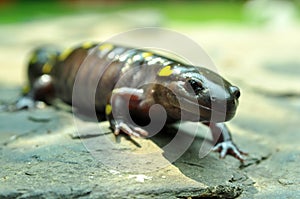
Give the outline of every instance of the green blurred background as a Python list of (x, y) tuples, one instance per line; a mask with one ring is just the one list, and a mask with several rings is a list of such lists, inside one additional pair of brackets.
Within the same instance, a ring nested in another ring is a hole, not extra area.
[[(218, 0), (195, 1), (197, 0), (176, 1), (168, 0), (164, 1), (156, 0), (151, 1), (149, 0), (97, 0), (42, 0), (0, 0), (0, 23), (4, 24), (20, 22), (26, 22), (38, 19), (42, 19), (56, 17), (64, 15), (68, 15), (92, 13), (110, 13), (122, 11), (134, 11), (145, 8), (154, 10), (160, 13), (165, 18), (165, 24), (171, 21), (180, 22), (209, 22), (220, 21), (244, 23), (250, 22), (253, 23), (262, 23), (269, 18), (268, 14), (263, 14), (265, 11), (270, 13), (269, 8), (265, 10), (263, 6), (273, 1), (263, 0), (250, 1), (244, 0), (226, 0), (222, 1)], [(290, 4), (296, 17), (299, 19), (300, 1), (294, 0), (286, 0), (282, 2)]]

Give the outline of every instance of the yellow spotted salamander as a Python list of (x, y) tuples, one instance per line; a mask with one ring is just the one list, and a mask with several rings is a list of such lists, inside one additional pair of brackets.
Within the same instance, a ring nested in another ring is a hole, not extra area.
[[(233, 142), (229, 131), (224, 123), (234, 117), (237, 108), (240, 95), (239, 89), (231, 84), (216, 73), (204, 67), (197, 67), (179, 62), (152, 52), (106, 43), (85, 43), (77, 47), (60, 52), (52, 47), (42, 47), (35, 50), (31, 56), (28, 68), (28, 76), (29, 82), (23, 91), (23, 96), (16, 102), (16, 109), (35, 107), (36, 101), (43, 101), (50, 104), (53, 99), (57, 98), (80, 109), (89, 109), (91, 102), (94, 110), (100, 115), (104, 116), (110, 123), (111, 128), (117, 136), (120, 132), (130, 135), (146, 137), (152, 131), (140, 125), (146, 125), (154, 118), (166, 114), (166, 124), (181, 121), (200, 121), (211, 129), (215, 145), (213, 150), (220, 152), (222, 158), (229, 154), (243, 162), (245, 153), (238, 149)], [(75, 83), (79, 83), (76, 87), (76, 99), (74, 101)], [(165, 108), (163, 113), (160, 109), (153, 105)]]

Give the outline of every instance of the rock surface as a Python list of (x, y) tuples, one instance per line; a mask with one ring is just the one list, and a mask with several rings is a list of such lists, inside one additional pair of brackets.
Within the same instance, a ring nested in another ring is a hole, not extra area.
[[(197, 136), (185, 153), (170, 164), (166, 158), (165, 146), (172, 140), (172, 127), (151, 139), (129, 139), (122, 135), (116, 139), (110, 132), (107, 122), (96, 123), (85, 117), (75, 117), (68, 111), (51, 107), (35, 110), (14, 112), (0, 111), (0, 198), (146, 198), (199, 198), (203, 197), (226, 198), (299, 198), (300, 172), (299, 166), (300, 158), (299, 140), (300, 114), (300, 87), (299, 74), (300, 28), (296, 26), (279, 30), (266, 29), (262, 27), (220, 26), (192, 26), (179, 24), (169, 27), (189, 36), (201, 44), (216, 64), (221, 74), (241, 88), (242, 94), (237, 116), (228, 123), (236, 143), (250, 154), (243, 165), (231, 157), (220, 160), (217, 153), (210, 153), (203, 158), (199, 159), (199, 151), (207, 129), (201, 125)], [(1, 71), (0, 105), (16, 100), (21, 86), (25, 80), (24, 76), (26, 55), (33, 47), (42, 43), (56, 43), (64, 45), (74, 44), (86, 40), (104, 40), (111, 35), (134, 27), (131, 23), (126, 25), (115, 19), (114, 24), (106, 20), (99, 22), (104, 16), (81, 16), (75, 17), (33, 22), (23, 24), (0, 26), (0, 36), (5, 39), (0, 40), (1, 64)], [(187, 124), (187, 128), (194, 128), (192, 124)]]

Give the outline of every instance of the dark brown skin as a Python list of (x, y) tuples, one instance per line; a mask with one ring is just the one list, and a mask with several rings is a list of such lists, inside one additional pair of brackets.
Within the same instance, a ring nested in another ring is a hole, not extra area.
[[(225, 80), (219, 75), (205, 68), (187, 65), (147, 51), (138, 50), (110, 44), (102, 44), (98, 45), (87, 43), (79, 47), (59, 54), (55, 51), (41, 48), (35, 51), (29, 64), (28, 76), (30, 88), (16, 104), (17, 109), (33, 106), (35, 100), (42, 100), (49, 103), (54, 96), (80, 109), (95, 109), (99, 114), (106, 115), (116, 136), (121, 132), (132, 136), (145, 137), (152, 131), (151, 127), (139, 127), (152, 123), (155, 127), (164, 119), (161, 115), (166, 114), (166, 123), (172, 123), (180, 120), (187, 121), (202, 122), (210, 128), (213, 135), (215, 146), (212, 150), (220, 152), (220, 157), (224, 158), (228, 153), (243, 162), (243, 154), (232, 141), (229, 129), (222, 123), (231, 119), (235, 114), (240, 94), (240, 90)], [(40, 54), (46, 54), (49, 53), (49, 58), (44, 61), (39, 60)]]

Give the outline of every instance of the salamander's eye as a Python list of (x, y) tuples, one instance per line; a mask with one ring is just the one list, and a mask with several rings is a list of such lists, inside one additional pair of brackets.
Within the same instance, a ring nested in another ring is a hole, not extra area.
[(203, 90), (203, 86), (201, 82), (194, 79), (188, 79), (187, 81), (193, 90), (196, 94)]

